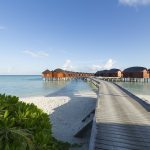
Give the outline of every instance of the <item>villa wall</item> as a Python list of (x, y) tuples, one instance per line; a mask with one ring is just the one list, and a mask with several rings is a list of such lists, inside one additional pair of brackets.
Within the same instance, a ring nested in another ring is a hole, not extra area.
[(52, 78), (52, 72), (50, 73), (44, 73), (43, 76), (45, 78)]
[(122, 72), (120, 71), (119, 71), (112, 73), (108, 73), (107, 76), (110, 77), (122, 77)]
[(149, 72), (146, 70), (144, 70), (143, 73), (143, 78), (149, 78)]
[(149, 74), (147, 70), (143, 70), (142, 72), (127, 72), (123, 73), (123, 77), (126, 78), (149, 78)]
[(65, 78), (66, 76), (66, 74), (62, 72), (53, 72), (53, 78)]

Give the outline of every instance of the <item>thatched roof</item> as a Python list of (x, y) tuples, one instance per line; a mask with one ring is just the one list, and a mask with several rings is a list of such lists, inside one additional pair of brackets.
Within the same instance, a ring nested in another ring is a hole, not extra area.
[(71, 73), (71, 71), (67, 71), (65, 70), (66, 73)]
[(68, 74), (73, 75), (86, 75), (84, 74), (94, 75), (94, 73), (81, 72), (77, 72), (65, 70), (58, 68), (56, 69), (51, 71), (47, 69), (48, 70), (43, 71), (42, 74), (47, 74), (55, 72), (59, 73), (57, 72), (61, 72), (67, 75), (67, 74), (70, 75)]
[(51, 73), (51, 71), (47, 69), (48, 70), (43, 71), (42, 74), (46, 74)]
[(114, 68), (115, 69), (105, 70), (98, 71), (94, 74), (97, 75), (103, 75), (106, 74), (104, 75), (111, 73), (115, 73), (122, 70), (118, 69)]
[(99, 73), (107, 73), (109, 71), (107, 70), (103, 70), (99, 71)]
[(124, 70), (124, 72), (143, 72), (144, 70), (148, 70), (146, 69), (148, 68), (142, 67), (136, 66), (138, 67), (131, 67)]
[(96, 75), (100, 75), (108, 72), (108, 70), (100, 70), (102, 71), (98, 71), (94, 74)]
[(122, 70), (118, 69), (115, 68), (113, 69), (108, 70), (108, 73), (115, 73)]
[(55, 72), (66, 72), (62, 69), (58, 68), (53, 71)]

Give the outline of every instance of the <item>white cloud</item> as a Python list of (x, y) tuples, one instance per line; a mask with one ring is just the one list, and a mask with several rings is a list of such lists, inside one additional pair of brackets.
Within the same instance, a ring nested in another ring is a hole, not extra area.
[(89, 63), (88, 65), (83, 64), (77, 65), (78, 64), (74, 65), (76, 66), (72, 65), (72, 61), (69, 59), (65, 60), (64, 65), (62, 67), (64, 70), (73, 71), (71, 70), (76, 71), (83, 72), (81, 71), (86, 72), (91, 72), (91, 71), (93, 72), (104, 69), (110, 69), (115, 66), (116, 61), (114, 61), (114, 60), (110, 58), (111, 59), (109, 59), (103, 63), (97, 64), (92, 65), (92, 67)]
[(67, 59), (64, 64), (63, 67), (64, 70), (72, 70), (73, 68), (71, 60)]
[(150, 0), (119, 0), (119, 4), (120, 3), (124, 5), (133, 6), (143, 5), (147, 5), (150, 4)]
[(43, 57), (48, 57), (49, 55), (49, 54), (43, 51), (36, 51), (26, 50), (24, 51), (23, 52), (23, 53), (31, 56), (36, 58)]
[(112, 68), (115, 63), (116, 62), (111, 59), (110, 59), (104, 64), (103, 68), (105, 69), (109, 69)]
[(96, 65), (93, 65), (91, 68), (92, 71), (95, 71), (105, 69), (111, 69), (114, 65), (116, 63), (113, 59), (109, 58), (111, 59), (108, 59), (105, 63)]
[(91, 68), (92, 71), (96, 71), (102, 69), (102, 66), (100, 65), (93, 65)]

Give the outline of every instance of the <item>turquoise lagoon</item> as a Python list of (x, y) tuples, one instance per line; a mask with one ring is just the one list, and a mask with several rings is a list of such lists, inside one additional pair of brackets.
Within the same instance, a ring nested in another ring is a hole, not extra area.
[(38, 96), (47, 96), (50, 94), (58, 92), (65, 87), (65, 91), (71, 92), (86, 91), (90, 91), (92, 90), (92, 86), (84, 81), (80, 80), (64, 81), (49, 81), (45, 82), (40, 75), (11, 75), (13, 76), (7, 75), (1, 75), (0, 78), (0, 93), (3, 94), (8, 94), (17, 96), (21, 97)]
[(117, 84), (128, 90), (134, 94), (139, 95), (150, 95), (150, 81), (148, 82), (143, 83), (145, 82), (117, 82)]
[[(81, 80), (61, 81), (51, 81), (45, 82), (40, 75), (11, 75), (13, 76), (7, 75), (1, 75), (0, 78), (0, 93), (2, 94), (6, 93), (5, 94), (15, 95), (20, 97), (39, 96), (47, 96), (53, 93), (55, 93), (53, 95), (58, 92), (60, 91), (60, 92), (64, 91), (61, 89), (66, 89), (64, 90), (71, 93), (82, 92), (80, 91), (90, 92), (93, 88), (94, 90), (94, 86), (86, 82)], [(149, 83), (135, 82), (118, 82), (116, 83), (125, 88), (131, 92), (135, 94), (144, 95), (150, 95), (150, 81)]]

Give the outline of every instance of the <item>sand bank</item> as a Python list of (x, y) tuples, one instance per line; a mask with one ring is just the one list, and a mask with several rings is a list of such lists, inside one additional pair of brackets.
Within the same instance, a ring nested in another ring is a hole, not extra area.
[(75, 138), (74, 135), (77, 132), (81, 125), (81, 120), (90, 112), (95, 108), (96, 100), (96, 96), (95, 92), (85, 92), (71, 93), (63, 91), (59, 91), (59, 93), (55, 93), (54, 95), (50, 95), (47, 97), (42, 96), (38, 97), (36, 97), (20, 98), (20, 100), (25, 102), (28, 103), (33, 103), (43, 110), (46, 113), (50, 115), (50, 119), (52, 123), (52, 129), (54, 137), (60, 140), (65, 141), (72, 143), (82, 143), (84, 147), (80, 148), (76, 148), (73, 150), (87, 150), (88, 148), (89, 137), (88, 137), (81, 139)]

